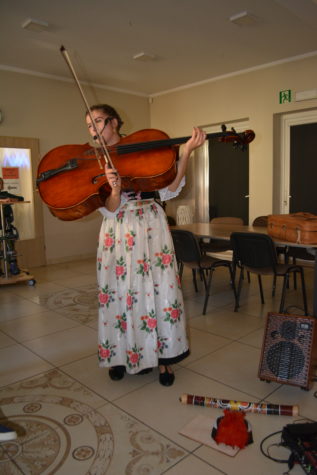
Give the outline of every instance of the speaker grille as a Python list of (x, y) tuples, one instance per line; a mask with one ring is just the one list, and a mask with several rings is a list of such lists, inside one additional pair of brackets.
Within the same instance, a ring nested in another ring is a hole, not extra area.
[(281, 341), (271, 347), (270, 347), (267, 353), (267, 364), (270, 371), (278, 378), (289, 380), (296, 376), (300, 374), (304, 367), (305, 363), (305, 357), (303, 353), (302, 349), (295, 344), (291, 342), (287, 341)]
[(316, 320), (312, 317), (270, 313), (269, 312), (267, 320), (262, 349), (261, 359), (259, 369), (259, 379), (272, 380), (277, 382), (290, 384), (308, 388), (310, 383), (311, 369), (311, 362), (312, 352), (316, 338), (316, 334), (315, 330)]

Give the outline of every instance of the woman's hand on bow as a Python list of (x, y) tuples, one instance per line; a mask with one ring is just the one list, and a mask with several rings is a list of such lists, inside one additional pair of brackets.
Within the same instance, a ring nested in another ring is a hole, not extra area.
[(107, 180), (112, 190), (117, 192), (120, 193), (121, 187), (121, 179), (116, 169), (112, 168), (110, 168), (107, 164), (105, 168), (105, 172), (107, 179)]

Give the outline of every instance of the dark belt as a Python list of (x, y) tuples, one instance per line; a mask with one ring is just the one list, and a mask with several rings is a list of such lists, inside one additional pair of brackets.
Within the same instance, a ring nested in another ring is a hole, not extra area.
[(124, 191), (128, 193), (129, 193), (129, 202), (130, 200), (143, 199), (141, 200), (148, 199), (153, 199), (158, 197), (158, 193), (156, 191), (150, 192), (141, 192), (140, 194), (136, 192), (133, 190), (122, 190)]

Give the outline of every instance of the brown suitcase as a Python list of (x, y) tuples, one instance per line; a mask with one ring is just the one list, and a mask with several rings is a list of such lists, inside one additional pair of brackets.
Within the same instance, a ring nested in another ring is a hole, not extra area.
[(273, 215), (268, 216), (268, 234), (272, 237), (281, 240), (300, 244), (317, 245), (317, 215), (304, 212), (300, 212), (300, 213)]

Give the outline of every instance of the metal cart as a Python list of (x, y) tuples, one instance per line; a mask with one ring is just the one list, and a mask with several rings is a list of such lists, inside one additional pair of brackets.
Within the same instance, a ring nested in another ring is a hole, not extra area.
[(35, 285), (36, 282), (33, 276), (25, 269), (19, 270), (17, 274), (11, 274), (9, 267), (9, 260), (17, 256), (10, 256), (10, 253), (8, 244), (11, 244), (10, 248), (14, 249), (14, 242), (17, 238), (7, 233), (6, 229), (6, 225), (4, 211), (4, 205), (14, 205), (19, 204), (30, 203), (23, 201), (17, 201), (5, 199), (3, 200), (0, 199), (0, 217), (1, 221), (0, 240), (0, 262), (1, 266), (0, 285), (13, 284), (27, 281), (29, 285)]

